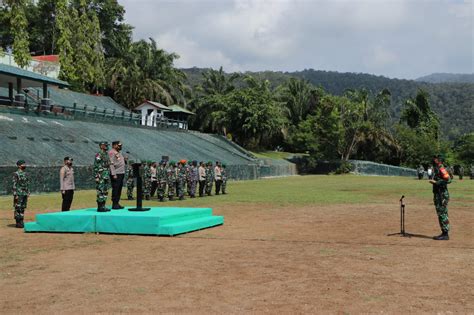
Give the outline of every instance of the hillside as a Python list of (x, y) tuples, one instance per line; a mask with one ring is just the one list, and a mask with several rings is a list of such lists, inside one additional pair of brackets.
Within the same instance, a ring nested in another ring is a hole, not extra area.
[(429, 75), (421, 77), (416, 79), (416, 81), (420, 82), (435, 83), (474, 83), (474, 74), (463, 74), (443, 73), (434, 73)]
[[(341, 95), (348, 89), (360, 89), (364, 88), (375, 93), (385, 88), (389, 89), (392, 94), (392, 116), (394, 121), (398, 120), (404, 100), (410, 97), (414, 97), (419, 88), (426, 90), (430, 95), (430, 102), (433, 109), (441, 118), (442, 138), (453, 139), (464, 133), (474, 132), (474, 83), (440, 83), (436, 84), (409, 80), (392, 79), (380, 76), (358, 73), (342, 73), (330, 71), (319, 71), (310, 69), (296, 72), (275, 72), (271, 71), (259, 72), (248, 72), (244, 73), (262, 79), (269, 79), (273, 88), (283, 83), (291, 77), (302, 78), (317, 86), (321, 86), (326, 91), (332, 94)], [(202, 82), (202, 73), (208, 69), (192, 68), (182, 70), (188, 75), (188, 84), (194, 86)], [(237, 85), (243, 84), (240, 80)]]

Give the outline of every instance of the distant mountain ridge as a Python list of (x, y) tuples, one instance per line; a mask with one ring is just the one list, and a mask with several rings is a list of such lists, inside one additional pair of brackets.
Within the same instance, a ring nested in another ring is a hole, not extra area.
[(469, 74), (465, 74), (443, 73), (434, 73), (429, 75), (421, 77), (416, 79), (416, 81), (420, 82), (435, 83), (474, 83), (474, 73)]
[[(341, 95), (348, 89), (365, 89), (373, 93), (377, 93), (385, 88), (389, 89), (392, 95), (392, 116), (394, 121), (398, 121), (404, 101), (408, 98), (414, 97), (420, 88), (426, 90), (430, 95), (430, 103), (433, 109), (441, 119), (441, 125), (442, 137), (448, 139), (454, 139), (463, 134), (474, 132), (474, 83), (439, 83), (435, 84), (402, 79), (391, 79), (386, 77), (360, 73), (341, 73), (333, 71), (323, 71), (307, 69), (302, 71), (292, 72), (268, 71), (243, 73), (259, 79), (266, 79), (270, 81), (272, 88), (284, 83), (291, 77), (304, 79), (317, 86), (321, 86), (326, 92), (337, 95)], [(190, 86), (196, 86), (203, 81), (202, 73), (210, 69), (196, 68), (182, 69), (187, 74), (187, 81)], [(243, 81), (237, 81), (236, 85), (243, 85)]]

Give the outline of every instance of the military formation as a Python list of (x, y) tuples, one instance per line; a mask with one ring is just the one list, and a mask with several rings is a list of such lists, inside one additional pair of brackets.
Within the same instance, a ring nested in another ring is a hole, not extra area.
[[(167, 200), (183, 200), (188, 197), (191, 198), (209, 196), (213, 195), (213, 188), (215, 185), (214, 194), (226, 194), (227, 186), (227, 179), (226, 164), (221, 164), (218, 160), (214, 165), (210, 160), (207, 163), (187, 160), (173, 161), (162, 160), (158, 163), (151, 161), (142, 162), (143, 166), (143, 199), (150, 200), (156, 196), (157, 201), (163, 202)], [(133, 193), (135, 186), (134, 174), (128, 167), (126, 180), (127, 188), (127, 196), (128, 200), (134, 200)]]

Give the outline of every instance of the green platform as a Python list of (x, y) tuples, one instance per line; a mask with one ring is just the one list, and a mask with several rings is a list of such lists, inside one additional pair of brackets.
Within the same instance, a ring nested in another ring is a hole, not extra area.
[(88, 233), (92, 232), (101, 233), (124, 234), (157, 235), (166, 235), (171, 236), (211, 227), (223, 224), (224, 220), (223, 216), (213, 216), (211, 208), (187, 208), (165, 207), (154, 207), (147, 211), (139, 212), (126, 210), (129, 208), (100, 213), (91, 208), (89, 209), (73, 210), (68, 212), (59, 212), (40, 214), (36, 214), (36, 222), (30, 222), (26, 223), (24, 228), (25, 232), (55, 232), (78, 233)]

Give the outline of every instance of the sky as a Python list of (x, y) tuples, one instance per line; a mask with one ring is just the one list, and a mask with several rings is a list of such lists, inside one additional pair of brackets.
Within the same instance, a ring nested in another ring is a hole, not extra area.
[(174, 63), (179, 68), (202, 67), (218, 69), (221, 65), (226, 72), (262, 71), (266, 70), (281, 71), (297, 71), (309, 69), (344, 72), (368, 73), (394, 78), (413, 79), (436, 72), (461, 73), (474, 73), (474, 0), (163, 0), (118, 0), (126, 9), (126, 22), (134, 26), (134, 40), (154, 38), (160, 47), (181, 57)]

